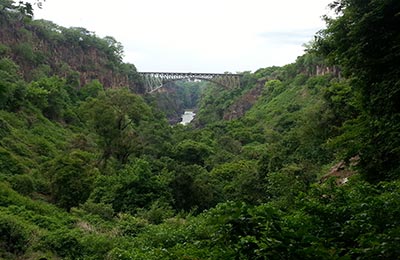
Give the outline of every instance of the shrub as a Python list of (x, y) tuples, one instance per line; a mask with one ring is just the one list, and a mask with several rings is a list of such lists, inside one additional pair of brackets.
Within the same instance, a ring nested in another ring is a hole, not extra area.
[(7, 215), (3, 213), (0, 213), (0, 249), (4, 249), (8, 252), (15, 254), (20, 254), (24, 253), (28, 245), (29, 241), (29, 233), (26, 228), (24, 224), (13, 216)]
[(97, 215), (106, 220), (110, 220), (112, 219), (114, 215), (114, 211), (111, 205), (110, 204), (100, 203), (96, 203), (92, 201), (86, 201), (85, 203), (81, 205), (81, 209), (82, 209), (86, 212), (95, 215)]
[(51, 179), (51, 189), (53, 198), (58, 205), (68, 210), (73, 207), (85, 202), (89, 196), (93, 186), (93, 181), (97, 170), (91, 167), (91, 154), (77, 150), (65, 155), (61, 156), (52, 161), (49, 172)]
[(14, 175), (23, 173), (25, 170), (23, 166), (15, 156), (4, 148), (0, 147), (0, 172), (5, 174), (8, 175)]
[(147, 210), (143, 209), (138, 211), (137, 215), (143, 218), (148, 220), (150, 223), (154, 224), (158, 224), (162, 223), (165, 219), (172, 217), (174, 213), (171, 206), (165, 203), (163, 203), (157, 200), (151, 205), (150, 209)]
[(34, 183), (31, 176), (26, 174), (22, 174), (24, 175), (19, 175), (13, 176), (10, 180), (12, 188), (16, 191), (23, 195), (30, 195), (34, 190)]
[(82, 235), (78, 233), (70, 230), (64, 229), (60, 229), (56, 231), (49, 234), (43, 238), (41, 242), (41, 246), (48, 250), (50, 250), (58, 254), (59, 256), (72, 259), (80, 259), (83, 254), (83, 246), (80, 244), (78, 238)]

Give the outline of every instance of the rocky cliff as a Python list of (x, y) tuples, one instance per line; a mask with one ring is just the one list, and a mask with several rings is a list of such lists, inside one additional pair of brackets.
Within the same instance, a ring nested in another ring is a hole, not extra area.
[(138, 94), (143, 92), (136, 69), (133, 64), (126, 64), (122, 62), (122, 46), (112, 37), (99, 38), (94, 33), (90, 32), (83, 28), (65, 28), (48, 21), (40, 20), (32, 20), (27, 17), (21, 17), (10, 11), (2, 10), (0, 18), (0, 58), (5, 57), (10, 58), (19, 65), (24, 78), (29, 81), (42, 76), (58, 75), (74, 82), (77, 87), (82, 86), (94, 79), (98, 79), (102, 83), (105, 88), (110, 88), (123, 86), (127, 86)]

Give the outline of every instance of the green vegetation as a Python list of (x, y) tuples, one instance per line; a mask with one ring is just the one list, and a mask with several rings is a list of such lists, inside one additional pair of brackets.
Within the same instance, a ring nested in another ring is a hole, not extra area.
[(375, 182), (385, 179), (389, 180), (397, 178), (400, 173), (400, 165), (396, 162), (400, 156), (400, 145), (398, 136), (400, 127), (400, 111), (397, 104), (400, 97), (399, 88), (400, 61), (398, 51), (400, 47), (397, 25), (400, 20), (399, 14), (400, 4), (396, 1), (390, 0), (385, 2), (373, 1), (367, 3), (357, 3), (357, 1), (342, 1), (332, 4), (332, 8), (338, 13), (339, 17), (335, 19), (326, 18), (329, 28), (322, 32), (317, 42), (317, 49), (329, 58), (334, 59), (343, 69), (344, 75), (351, 80), (351, 85), (357, 95), (356, 104), (360, 111), (359, 116), (347, 124), (348, 130), (344, 132), (342, 139), (345, 140), (349, 138), (353, 139), (354, 132), (361, 133), (355, 140), (358, 150), (345, 149), (350, 156), (355, 152), (363, 154), (360, 161), (360, 166), (368, 179)]
[[(334, 18), (327, 18), (328, 28), (320, 33), (305, 55), (298, 58), (295, 63), (280, 67), (263, 68), (253, 73), (245, 72), (239, 89), (226, 89), (202, 82), (179, 83), (157, 97), (137, 94), (141, 86), (133, 67), (121, 62), (122, 46), (111, 37), (101, 39), (82, 28), (63, 28), (46, 21), (32, 21), (27, 10), (23, 11), (9, 1), (0, 1), (0, 32), (13, 31), (25, 40), (12, 46), (6, 40), (0, 44), (0, 259), (349, 259), (398, 259), (400, 242), (399, 113), (396, 103), (399, 99), (399, 33), (398, 28), (400, 5), (394, 0), (365, 2), (342, 0), (331, 5), (339, 14)], [(186, 107), (198, 107), (197, 117), (191, 126), (170, 125), (165, 116)], [(86, 48), (93, 48), (97, 58), (75, 62), (76, 54)], [(125, 87), (107, 88), (122, 83), (111, 76), (110, 71), (129, 79)], [(42, 35), (47, 51), (34, 47), (38, 36)], [(60, 55), (57, 64), (44, 54), (57, 50)]]

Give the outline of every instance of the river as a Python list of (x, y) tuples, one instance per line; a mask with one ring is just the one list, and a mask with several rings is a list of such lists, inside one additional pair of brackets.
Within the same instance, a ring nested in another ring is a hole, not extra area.
[(181, 118), (182, 118), (182, 122), (181, 120), (180, 124), (186, 125), (190, 123), (194, 118), (196, 114), (195, 115), (194, 110), (185, 110), (185, 111)]

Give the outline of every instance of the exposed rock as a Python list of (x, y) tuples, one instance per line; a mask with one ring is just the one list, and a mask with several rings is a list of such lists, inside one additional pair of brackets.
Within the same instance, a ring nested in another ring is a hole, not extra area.
[(356, 165), (357, 164), (359, 160), (359, 156), (356, 156), (350, 159), (350, 163), (346, 163), (345, 161), (342, 161), (333, 166), (328, 173), (323, 176), (320, 180), (320, 183), (326, 182), (327, 180), (331, 178), (335, 178), (336, 184), (339, 185), (345, 184), (348, 180), (348, 178), (352, 176), (357, 173), (357, 172), (351, 169), (351, 167)]
[(325, 74), (330, 74), (336, 77), (339, 77), (340, 79), (340, 69), (336, 66), (316, 65), (316, 75), (318, 76), (327, 75)]
[(243, 116), (257, 101), (260, 96), (261, 96), (263, 87), (264, 84), (259, 83), (256, 88), (254, 88), (250, 90), (245, 94), (225, 111), (223, 117), (224, 120), (231, 120), (239, 118)]

